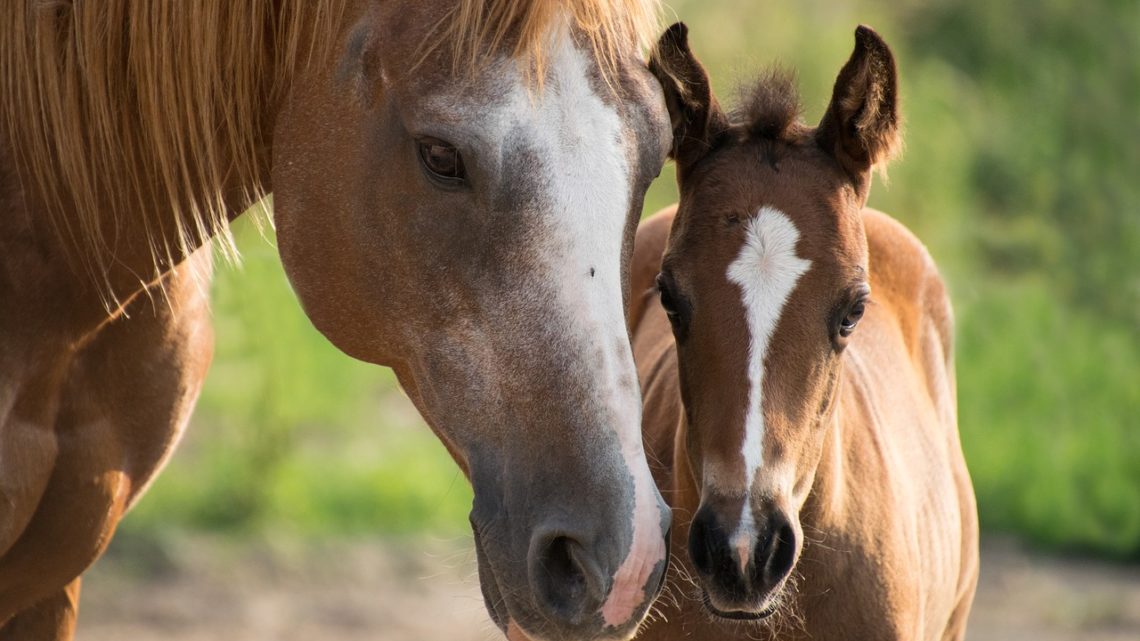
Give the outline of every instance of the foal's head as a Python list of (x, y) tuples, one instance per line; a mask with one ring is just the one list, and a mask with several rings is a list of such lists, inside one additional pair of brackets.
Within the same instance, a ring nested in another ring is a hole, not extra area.
[(798, 103), (790, 78), (776, 74), (763, 78), (735, 114), (725, 115), (712, 94), (707, 75), (688, 47), (684, 25), (677, 24), (662, 37), (651, 65), (664, 87), (674, 129), (672, 155), (677, 162), (681, 199), (657, 283), (676, 338), (681, 389), (688, 417), (687, 450), (701, 502), (690, 526), (689, 550), (710, 611), (727, 618), (760, 619), (774, 612), (804, 543), (799, 514), (814, 479), (840, 373), (841, 357), (869, 302), (868, 253), (861, 217), (874, 165), (887, 159), (899, 143), (895, 64), (887, 45), (868, 27), (857, 29), (855, 51), (838, 76), (829, 108), (817, 129), (798, 122)]

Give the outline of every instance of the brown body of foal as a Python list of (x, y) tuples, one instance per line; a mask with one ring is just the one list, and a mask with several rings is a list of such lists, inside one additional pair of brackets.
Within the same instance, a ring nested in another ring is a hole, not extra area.
[[(669, 580), (674, 599), (663, 597), (658, 606), (663, 616), (648, 626), (640, 637), (650, 641), (721, 639), (962, 639), (978, 572), (976, 507), (957, 432), (953, 367), (951, 355), (952, 314), (942, 281), (926, 249), (907, 229), (881, 212), (867, 209), (864, 216), (871, 260), (871, 282), (876, 299), (845, 355), (846, 363), (813, 486), (801, 514), (806, 539), (797, 570), (800, 577), (785, 619), (769, 627), (753, 627), (712, 617), (693, 596), (694, 587), (676, 574)], [(653, 286), (675, 211), (674, 205), (642, 223), (637, 236), (632, 268), (634, 349), (644, 400), (643, 429), (646, 451), (660, 489), (674, 511), (673, 558), (682, 576), (688, 571), (688, 527), (700, 499), (686, 453), (686, 423), (678, 384), (674, 338)]]
[(661, 616), (642, 633), (646, 640), (771, 639), (936, 641), (962, 639), (978, 575), (976, 506), (958, 435), (952, 341), (952, 312), (943, 281), (927, 250), (906, 228), (884, 214), (866, 208), (873, 168), (887, 162), (899, 145), (898, 75), (892, 52), (880, 36), (865, 26), (856, 30), (854, 51), (838, 75), (830, 105), (817, 128), (800, 123), (798, 101), (790, 75), (776, 72), (762, 77), (733, 113), (721, 110), (704, 70), (689, 48), (685, 26), (677, 23), (663, 35), (649, 66), (663, 85), (672, 121), (681, 202), (641, 224), (631, 265), (631, 328), (643, 403), (643, 440), (658, 486), (674, 511), (672, 594), (658, 603)]

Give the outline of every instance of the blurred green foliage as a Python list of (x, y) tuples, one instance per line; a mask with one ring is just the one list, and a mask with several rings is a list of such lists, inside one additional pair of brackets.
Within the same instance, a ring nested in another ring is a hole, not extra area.
[[(730, 103), (736, 86), (775, 60), (797, 70), (809, 123), (821, 117), (836, 73), (850, 52), (855, 24), (871, 24), (891, 43), (901, 66), (907, 151), (890, 169), (890, 185), (877, 184), (870, 203), (904, 221), (927, 243), (950, 283), (957, 314), (960, 427), (985, 529), (1012, 532), (1044, 546), (1140, 559), (1140, 236), (1140, 3), (1131, 2), (850, 0), (761, 3), (754, 0), (673, 0), (670, 10), (689, 24), (694, 49), (709, 68), (719, 94)], [(174, 526), (291, 529), (305, 533), (459, 531), (471, 493), (440, 445), (397, 396), (390, 373), (342, 357), (308, 325), (284, 281), (273, 249), (239, 224), (245, 268), (219, 270), (214, 305), (219, 341), (215, 364), (187, 442), (125, 527), (139, 529)], [(647, 214), (675, 200), (672, 169), (667, 167), (646, 198)]]

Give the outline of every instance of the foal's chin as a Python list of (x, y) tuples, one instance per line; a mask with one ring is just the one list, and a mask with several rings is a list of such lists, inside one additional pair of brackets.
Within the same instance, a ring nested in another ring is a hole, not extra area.
[(780, 611), (785, 603), (788, 588), (786, 578), (772, 589), (760, 595), (749, 598), (746, 603), (738, 599), (732, 600), (715, 598), (707, 589), (701, 589), (701, 601), (706, 612), (712, 620), (719, 622), (742, 624), (763, 624)]

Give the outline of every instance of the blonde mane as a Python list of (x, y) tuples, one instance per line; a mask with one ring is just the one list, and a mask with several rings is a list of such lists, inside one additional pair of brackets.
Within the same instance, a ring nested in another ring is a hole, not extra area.
[(544, 75), (549, 33), (557, 21), (568, 18), (572, 27), (584, 37), (607, 82), (611, 82), (618, 68), (620, 49), (631, 45), (647, 51), (658, 35), (660, 0), (459, 0), (448, 18), (447, 32), (442, 40), (452, 47), (454, 68), (459, 72), (476, 70), (490, 53), (500, 51), (509, 39), (513, 39), (512, 57), (530, 62), (528, 69), (536, 82), (541, 83)]
[[(5, 0), (0, 3), (0, 130), (12, 145), (24, 189), (36, 191), (46, 207), (51, 224), (78, 265), (104, 283), (118, 232), (127, 224), (144, 226), (157, 273), (216, 235), (228, 238), (228, 213), (223, 186), (240, 186), (246, 204), (265, 196), (261, 182), (259, 136), (269, 129), (269, 107), (279, 102), (296, 67), (314, 58), (314, 47), (337, 29), (346, 0), (213, 0), (195, 1), (103, 0), (88, 2)], [(459, 0), (442, 25), (457, 60), (477, 64), (482, 52), (497, 50), (512, 39), (514, 56), (530, 55), (541, 72), (546, 35), (553, 21), (566, 14), (586, 37), (602, 69), (614, 71), (622, 42), (646, 45), (655, 34), (658, 0)], [(144, 213), (158, 203), (169, 206), (169, 211)]]
[[(216, 234), (229, 238), (222, 185), (243, 185), (249, 204), (264, 196), (258, 169), (257, 135), (268, 128), (266, 107), (277, 100), (296, 64), (311, 53), (312, 36), (304, 43), (302, 34), (322, 32), (338, 20), (342, 0), (261, 0), (186, 2), (103, 0), (96, 2), (47, 2), (40, 0), (10, 0), (0, 4), (0, 125), (11, 139), (25, 189), (34, 189), (44, 202), (52, 224), (74, 261), (102, 281), (115, 246), (107, 231), (123, 229), (125, 223), (144, 226), (157, 272)], [(169, 204), (171, 212), (144, 212), (157, 203)], [(153, 184), (139, 184), (147, 176)]]

